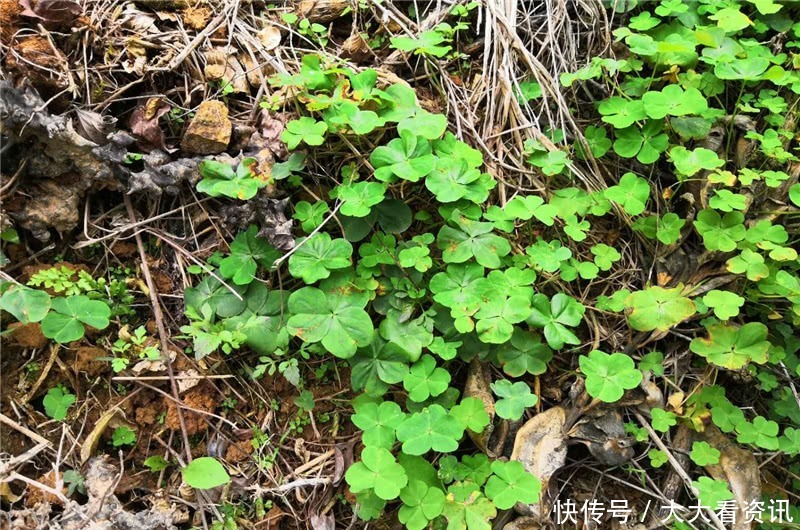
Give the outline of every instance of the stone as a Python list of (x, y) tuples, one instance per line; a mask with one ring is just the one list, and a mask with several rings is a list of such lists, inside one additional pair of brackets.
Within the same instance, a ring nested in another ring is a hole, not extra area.
[(227, 147), (231, 138), (232, 124), (228, 117), (228, 109), (222, 101), (204, 101), (198, 108), (181, 141), (181, 149), (186, 152), (203, 155), (222, 153)]

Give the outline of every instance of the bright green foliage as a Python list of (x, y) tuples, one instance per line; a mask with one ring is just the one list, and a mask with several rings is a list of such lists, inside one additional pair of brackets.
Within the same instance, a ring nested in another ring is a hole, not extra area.
[(345, 268), (351, 265), (350, 259), (353, 249), (351, 244), (346, 240), (340, 238), (333, 240), (327, 232), (319, 232), (298, 243), (299, 247), (289, 258), (289, 271), (292, 276), (302, 279), (305, 283), (310, 284), (329, 277), (333, 270)]
[(348, 358), (354, 355), (357, 348), (368, 345), (372, 340), (374, 330), (371, 318), (363, 308), (366, 304), (366, 300), (355, 300), (351, 297), (333, 293), (327, 293), (312, 287), (304, 287), (292, 293), (288, 301), (289, 312), (293, 315), (287, 322), (287, 328), (290, 333), (309, 343), (320, 342), (332, 354), (341, 358)]
[(404, 321), (405, 316), (395, 309), (390, 309), (387, 313), (386, 317), (380, 325), (379, 329), (382, 337), (396, 345), (406, 356), (411, 361), (416, 361), (420, 357), (423, 348), (428, 347), (433, 339), (432, 331), (433, 327), (433, 321), (425, 315), (415, 319), (408, 318)]
[(626, 128), (632, 125), (637, 121), (641, 121), (647, 118), (647, 114), (644, 103), (640, 100), (628, 100), (622, 97), (614, 96), (601, 102), (598, 109), (603, 121), (612, 125), (618, 129)]
[(529, 386), (523, 382), (517, 382), (513, 383), (505, 379), (501, 379), (491, 384), (492, 391), (500, 398), (495, 405), (498, 416), (505, 419), (517, 420), (521, 418), (526, 408), (534, 406), (538, 400), (537, 396), (531, 393)]
[(47, 314), (51, 305), (51, 301), (50, 297), (46, 292), (29, 288), (19, 285), (11, 285), (0, 297), (0, 308), (10, 313), (19, 321), (23, 323), (40, 322)]
[(555, 349), (560, 349), (566, 344), (580, 344), (580, 340), (568, 327), (578, 326), (581, 322), (586, 308), (576, 300), (563, 293), (557, 293), (549, 302), (545, 295), (541, 294), (533, 295), (531, 314), (526, 321), (534, 327), (543, 328), (543, 332), (549, 346)]
[(443, 57), (451, 50), (451, 46), (447, 45), (447, 40), (443, 34), (435, 30), (430, 30), (419, 33), (417, 37), (395, 37), (391, 38), (392, 47), (398, 50), (412, 52), (415, 54), (422, 54), (431, 55), (435, 57)]
[(398, 513), (398, 519), (410, 530), (421, 530), (442, 513), (445, 503), (445, 494), (441, 489), (435, 486), (431, 486), (420, 480), (411, 479), (408, 484), (400, 493), (400, 498), (403, 503)]
[(481, 493), (478, 486), (469, 482), (451, 484), (448, 492), (443, 513), (448, 522), (447, 530), (490, 530), (492, 525), (488, 522), (497, 515), (495, 505)]
[(322, 201), (318, 201), (313, 204), (306, 201), (299, 201), (295, 206), (294, 218), (300, 222), (302, 230), (307, 233), (311, 233), (316, 228), (323, 222), (325, 216), (329, 211), (328, 204)]
[(648, 450), (648, 455), (650, 462), (651, 467), (655, 468), (659, 468), (668, 462), (668, 458), (667, 454), (663, 451), (655, 449)]
[(729, 190), (723, 189), (716, 191), (714, 196), (709, 199), (709, 205), (710, 207), (723, 212), (731, 212), (735, 210), (744, 211), (746, 208), (747, 199), (745, 195), (733, 193)]
[(594, 256), (594, 262), (600, 270), (605, 271), (610, 270), (615, 262), (621, 260), (621, 254), (614, 248), (602, 243), (595, 245), (591, 248), (591, 252)]
[(742, 368), (752, 361), (761, 364), (766, 362), (770, 344), (767, 340), (768, 329), (763, 323), (751, 322), (739, 327), (725, 324), (714, 324), (707, 328), (708, 338), (696, 338), (691, 341), (690, 346), (691, 351), (705, 358), (711, 363), (730, 370), (737, 370)]
[(702, 441), (698, 442), (693, 442), (692, 448), (690, 454), (691, 461), (700, 466), (715, 465), (719, 463), (719, 459), (721, 454), (719, 450), (711, 446), (708, 442)]
[(744, 413), (740, 408), (735, 406), (726, 400), (724, 403), (713, 407), (711, 411), (712, 413), (712, 420), (716, 426), (720, 428), (724, 432), (728, 433), (733, 432), (738, 424), (745, 421)]
[(664, 355), (660, 352), (654, 351), (643, 355), (639, 363), (639, 370), (643, 372), (649, 371), (658, 376), (662, 376), (664, 373)]
[(490, 418), (483, 403), (479, 398), (469, 397), (462, 400), (460, 404), (453, 407), (450, 411), (450, 415), (461, 423), (464, 428), (476, 433), (480, 433), (490, 422)]
[(100, 330), (105, 329), (109, 324), (109, 318), (111, 314), (111, 310), (105, 302), (97, 300), (90, 300), (87, 296), (79, 295), (65, 297), (53, 298), (51, 311), (45, 316), (41, 323), (42, 331), (45, 337), (53, 339), (60, 343), (65, 343), (77, 340), (84, 336), (85, 326), (90, 326)]
[(412, 365), (409, 372), (405, 377), (403, 381), (404, 388), (408, 391), (410, 399), (417, 402), (422, 402), (426, 400), (431, 396), (435, 397), (441, 394), (448, 388), (450, 381), (450, 376), (449, 372), (442, 368), (436, 366), (436, 361), (432, 356), (425, 354), (419, 360)]
[(253, 158), (244, 158), (234, 171), (229, 163), (212, 160), (205, 160), (199, 164), (200, 173), (203, 178), (197, 185), (198, 191), (213, 197), (227, 197), (242, 200), (250, 200), (257, 194), (259, 189), (269, 184), (269, 179), (252, 172), (257, 166), (257, 161)]
[(708, 109), (707, 101), (702, 95), (700, 91), (695, 88), (690, 88), (685, 91), (678, 85), (668, 85), (659, 91), (650, 91), (644, 94), (642, 98), (648, 116), (655, 119), (660, 119), (668, 116), (683, 116), (691, 114), (701, 114)]
[(156, 473), (170, 466), (170, 462), (163, 457), (159, 455), (154, 455), (144, 460), (143, 463), (151, 472)]
[(510, 340), (498, 347), (497, 355), (505, 373), (512, 377), (520, 377), (527, 373), (533, 375), (542, 375), (547, 369), (547, 365), (553, 357), (553, 352), (547, 345), (543, 344), (539, 335), (519, 329), (515, 329)]
[(691, 482), (693, 486), (697, 491), (699, 504), (710, 508), (715, 511), (718, 505), (724, 501), (733, 499), (734, 497), (730, 491), (727, 483), (722, 480), (714, 480), (708, 477), (703, 476), (696, 481)]
[(754, 251), (749, 249), (743, 249), (740, 255), (730, 258), (727, 262), (727, 271), (737, 274), (745, 274), (748, 280), (757, 281), (766, 277), (769, 275), (769, 267), (766, 265), (763, 257)]
[(436, 159), (432, 152), (430, 143), (427, 139), (417, 136), (410, 131), (404, 131), (399, 137), (391, 141), (385, 146), (380, 146), (375, 149), (370, 156), (370, 161), (375, 169), (375, 177), (379, 180), (386, 182), (392, 182), (398, 178), (413, 182), (417, 182), (434, 170)]
[(785, 429), (784, 435), (779, 438), (779, 445), (781, 451), (791, 456), (795, 456), (800, 453), (800, 429), (795, 429), (790, 427)]
[[(608, 152), (612, 145), (612, 140), (608, 138), (606, 130), (602, 127), (589, 126), (584, 130), (584, 135), (589, 146), (590, 151), (595, 158), (599, 158), (603, 156)], [(579, 152), (579, 157), (583, 154)], [(580, 144), (576, 144), (577, 148)]]
[(617, 402), (623, 395), (625, 391), (636, 387), (642, 382), (642, 372), (636, 369), (632, 358), (622, 353), (615, 353), (610, 355), (598, 350), (593, 350), (586, 356), (580, 356), (579, 361), (580, 367), (586, 378), (586, 390), (591, 396), (607, 403)]
[(410, 132), (429, 140), (435, 140), (441, 137), (444, 133), (447, 127), (447, 117), (441, 114), (434, 114), (424, 110), (418, 110), (413, 115), (399, 122), (397, 128), (399, 135)]
[(677, 170), (684, 176), (689, 177), (704, 169), (711, 170), (724, 166), (724, 161), (719, 158), (716, 153), (708, 149), (702, 147), (696, 148), (691, 151), (682, 146), (677, 146), (670, 150), (669, 155)]
[(511, 509), (517, 502), (532, 504), (538, 502), (542, 484), (536, 476), (526, 471), (522, 463), (516, 460), (505, 462), (497, 460), (492, 463), (491, 468), (494, 474), (489, 478), (485, 488), (486, 496), (493, 501), (496, 507), (500, 509)]
[(506, 297), (503, 292), (491, 290), (483, 294), (485, 301), (475, 315), (477, 321), (475, 329), (481, 342), (493, 344), (503, 344), (511, 339), (514, 331), (514, 324), (524, 321), (531, 313), (529, 299), (521, 296)]
[(630, 215), (637, 215), (644, 212), (650, 192), (650, 187), (645, 179), (638, 177), (634, 174), (629, 172), (623, 175), (618, 184), (610, 187), (605, 192), (606, 198), (619, 204)]
[(288, 122), (284, 131), (280, 138), (286, 143), (289, 150), (293, 150), (298, 147), (301, 142), (303, 142), (310, 146), (318, 146), (323, 144), (328, 127), (325, 122), (318, 122), (312, 118), (304, 116), (296, 120), (293, 120)]
[(747, 444), (749, 443), (754, 444), (763, 449), (770, 451), (778, 450), (779, 446), (778, 434), (779, 428), (778, 424), (761, 416), (758, 416), (754, 418), (752, 423), (744, 421), (736, 424), (736, 430), (738, 434), (737, 439), (740, 443)]
[(51, 418), (59, 421), (64, 420), (70, 407), (76, 401), (76, 396), (60, 385), (50, 389), (44, 398), (43, 403), (46, 414)]
[(385, 500), (391, 500), (397, 498), (408, 482), (408, 478), (405, 471), (388, 450), (382, 447), (368, 446), (361, 452), (361, 460), (348, 468), (345, 478), (352, 492), (356, 493), (366, 490), (371, 489), (378, 498)]
[(685, 224), (685, 220), (679, 217), (677, 214), (671, 212), (665, 214), (660, 218), (656, 216), (642, 217), (635, 220), (632, 225), (633, 229), (641, 232), (647, 237), (651, 239), (657, 239), (663, 244), (670, 245), (678, 241), (681, 236), (681, 230)]
[(336, 188), (336, 197), (343, 202), (340, 211), (343, 214), (351, 217), (365, 217), (370, 214), (372, 207), (383, 201), (385, 193), (385, 189), (384, 185), (374, 182), (359, 182), (340, 186)]
[(352, 368), (351, 375), (351, 383), (355, 391), (363, 391), (373, 396), (382, 396), (388, 389), (390, 385), (402, 382), (409, 369), (407, 364), (409, 360), (404, 351), (397, 345), (391, 342), (387, 343), (378, 336), (366, 347), (361, 349), (350, 360)]
[(457, 419), (449, 415), (443, 407), (437, 404), (433, 404), (405, 419), (397, 429), (397, 437), (399, 441), (403, 442), (402, 449), (404, 453), (412, 455), (422, 455), (432, 449), (441, 452), (452, 452), (458, 448), (458, 442), (463, 435), (465, 429)]
[(188, 485), (197, 489), (211, 489), (226, 484), (230, 481), (230, 477), (221, 463), (213, 457), (201, 457), (195, 459), (185, 467), (180, 470), (184, 481)]
[(800, 207), (800, 184), (794, 184), (789, 190), (788, 194), (790, 199), (795, 206)]
[(714, 315), (722, 320), (727, 320), (738, 315), (742, 306), (744, 305), (745, 299), (733, 292), (714, 289), (708, 292), (703, 298), (703, 303), (707, 306), (713, 309)]
[(667, 148), (669, 143), (669, 136), (663, 132), (663, 124), (652, 119), (641, 129), (635, 125), (618, 131), (617, 138), (614, 143), (614, 152), (624, 158), (635, 158), (643, 164), (650, 164), (656, 162)]
[(405, 419), (405, 415), (396, 403), (387, 401), (379, 404), (368, 400), (355, 406), (356, 413), (351, 418), (354, 424), (364, 432), (362, 438), (364, 445), (369, 446), (383, 447), (390, 450), (396, 439), (395, 432), (398, 425)]
[(133, 445), (136, 441), (136, 432), (132, 429), (126, 426), (120, 426), (115, 429), (112, 435), (112, 443), (114, 447), (118, 447), (126, 445)]
[(442, 258), (447, 263), (462, 263), (474, 258), (479, 264), (491, 269), (498, 268), (502, 265), (501, 258), (509, 254), (511, 250), (508, 240), (493, 233), (493, 225), (489, 223), (477, 222), (463, 219), (458, 222), (459, 229), (448, 226), (442, 227), (437, 238), (437, 245), (443, 251)]
[(660, 432), (668, 432), (671, 427), (677, 424), (677, 418), (674, 413), (658, 408), (651, 409), (651, 421), (653, 429)]
[(625, 302), (630, 311), (628, 318), (629, 325), (634, 329), (642, 331), (650, 331), (654, 330), (665, 331), (678, 324), (695, 313), (696, 309), (694, 304), (690, 299), (683, 296), (681, 287), (669, 289), (653, 286), (641, 291), (632, 293)]
[(560, 241), (556, 240), (549, 242), (539, 239), (536, 244), (527, 247), (526, 252), (530, 257), (532, 263), (538, 268), (549, 273), (553, 273), (557, 271), (563, 262), (567, 261), (573, 255), (570, 249), (562, 245)]
[(437, 200), (442, 203), (449, 203), (464, 199), (477, 203), (485, 201), (490, 190), (494, 187), (495, 183), (490, 176), (468, 166), (465, 160), (447, 157), (438, 159), (432, 172), (426, 177), (425, 182), (427, 189), (435, 195)]
[(275, 249), (265, 239), (257, 236), (257, 226), (251, 225), (246, 231), (240, 232), (231, 244), (231, 254), (220, 262), (220, 272), (223, 277), (232, 279), (236, 285), (247, 285), (254, 279), (259, 266), (266, 269), (272, 266), (273, 262), (280, 257), (280, 252)]

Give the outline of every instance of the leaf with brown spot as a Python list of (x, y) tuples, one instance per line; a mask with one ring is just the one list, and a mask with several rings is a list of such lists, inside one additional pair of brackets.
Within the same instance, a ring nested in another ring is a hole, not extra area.
[(130, 119), (129, 124), (132, 133), (140, 139), (139, 145), (143, 150), (148, 152), (155, 148), (166, 151), (164, 134), (159, 124), (159, 118), (165, 114), (170, 110), (170, 106), (159, 98), (149, 98), (145, 104), (137, 107), (133, 112)]

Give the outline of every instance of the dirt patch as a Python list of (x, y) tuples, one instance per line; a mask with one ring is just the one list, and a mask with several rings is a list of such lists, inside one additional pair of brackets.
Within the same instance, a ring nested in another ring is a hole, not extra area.
[(49, 341), (42, 333), (41, 326), (37, 323), (21, 324), (23, 323), (11, 323), (8, 327), (11, 332), (11, 337), (16, 344), (25, 348), (41, 348), (47, 345)]
[[(28, 494), (25, 499), (26, 506), (33, 507), (40, 503), (45, 502), (51, 504), (62, 504), (62, 502), (59, 498), (52, 494), (33, 486), (28, 486)], [(44, 485), (54, 489), (56, 488), (56, 477), (54, 472), (51, 471), (35, 479), (39, 482)], [(61, 491), (65, 496), (67, 492), (67, 487), (63, 486)]]
[(18, 0), (0, 0), (0, 38), (3, 44), (8, 45), (18, 29), (19, 16), (22, 10)]
[[(182, 399), (184, 405), (190, 409), (208, 412), (213, 412), (217, 405), (214, 390), (207, 383), (202, 383), (186, 392)], [(206, 431), (208, 427), (207, 416), (184, 408), (183, 415), (188, 436), (194, 435)], [(165, 423), (166, 427), (172, 430), (179, 431), (181, 426), (176, 406), (173, 401), (165, 398), (166, 403), (168, 408)]]
[(110, 356), (110, 354), (101, 348), (93, 346), (85, 346), (77, 349), (73, 368), (76, 373), (82, 372), (91, 377), (96, 377), (105, 373), (109, 370), (109, 363), (97, 359)]
[(165, 409), (161, 400), (155, 399), (151, 393), (141, 394), (136, 398), (134, 410), (135, 410), (135, 420), (138, 425), (143, 426), (147, 426), (155, 424), (158, 418)]
[(251, 440), (241, 440), (243, 441), (238, 441), (232, 444), (227, 448), (225, 457), (226, 461), (233, 463), (239, 463), (248, 459), (254, 450)]

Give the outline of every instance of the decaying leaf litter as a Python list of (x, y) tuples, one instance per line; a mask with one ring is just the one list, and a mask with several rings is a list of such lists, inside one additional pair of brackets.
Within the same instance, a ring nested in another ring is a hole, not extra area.
[[(269, 83), (271, 76), (301, 73), (308, 54), (355, 69), (375, 69), (378, 87), (412, 86), (424, 111), (446, 115), (449, 131), (481, 153), (487, 173), (496, 181), (489, 204), (504, 206), (516, 196), (553, 198), (552, 162), (529, 164), (532, 141), (545, 153), (561, 153), (565, 138), (584, 153), (593, 152), (586, 125), (599, 124), (592, 101), (609, 96), (603, 86), (565, 87), (561, 75), (591, 63), (593, 57), (622, 57), (611, 32), (632, 18), (598, 3), (460, 4), (407, 5), (403, 2), (304, 1), (284, 6), (244, 3), (7, 1), (0, 3), (3, 63), (2, 89), (4, 281), (23, 284), (38, 278), (53, 297), (63, 283), (116, 300), (111, 328), (83, 321), (78, 339), (57, 345), (42, 334), (49, 324), (4, 324), (2, 430), (4, 458), (0, 496), (11, 527), (81, 528), (89, 521), (120, 528), (330, 528), (362, 525), (354, 510), (359, 499), (345, 471), (379, 461), (376, 450), (364, 457), (360, 431), (352, 424), (355, 368), (320, 355), (266, 361), (246, 346), (226, 349), (238, 336), (187, 338), (184, 289), (236, 306), (244, 295), (235, 276), (211, 271), (220, 289), (198, 287), (199, 274), (234, 250), (240, 233), (257, 226), (243, 242), (249, 257), (228, 263), (249, 283), (269, 252), (257, 253), (260, 238), (279, 250), (292, 275), (311, 285), (344, 264), (293, 272), (291, 256), (310, 252), (297, 245), (300, 200), (312, 205), (329, 196), (346, 163), (371, 171), (369, 153), (378, 143), (341, 136), (342, 142), (307, 152), (301, 181), (292, 188), (273, 174), (302, 170), (293, 145), (315, 145), (305, 129), (291, 129), (303, 111), (294, 88)], [(713, 425), (696, 428), (709, 417), (685, 411), (704, 406), (691, 399), (719, 377), (746, 404), (753, 375), (739, 371), (754, 354), (737, 354), (738, 334), (730, 338), (730, 352), (717, 350), (713, 329), (690, 350), (731, 371), (693, 366), (684, 335), (703, 329), (672, 329), (695, 313), (695, 295), (719, 316), (732, 302), (724, 289), (738, 270), (758, 280), (758, 256), (746, 249), (726, 271), (715, 268), (715, 252), (729, 251), (727, 239), (707, 241), (724, 217), (705, 207), (715, 200), (723, 212), (740, 209), (734, 198), (715, 192), (714, 160), (678, 159), (677, 170), (699, 175), (681, 187), (687, 223), (695, 217), (706, 250), (686, 238), (660, 247), (629, 226), (645, 207), (626, 168), (591, 155), (566, 161), (574, 185), (612, 200), (615, 217), (595, 220), (593, 235), (616, 255), (596, 245), (591, 252), (609, 259), (595, 284), (547, 276), (546, 287), (591, 308), (582, 312), (547, 297), (532, 300), (533, 324), (558, 351), (541, 371), (530, 363), (517, 373), (507, 352), (501, 369), (482, 358), (450, 365), (450, 386), (482, 405), (490, 420), (480, 433), (467, 428), (459, 452), (521, 461), (542, 485), (539, 503), (511, 502), (512, 510), (498, 510), (481, 495), (451, 499), (441, 514), (449, 528), (470, 528), (469, 514), (479, 513), (476, 529), (495, 513), (495, 527), (542, 528), (555, 525), (555, 500), (629, 500), (636, 523), (618, 528), (659, 528), (658, 510), (642, 508), (699, 494), (694, 482), (701, 474), (727, 484), (735, 499), (746, 504), (776, 491), (793, 498), (791, 460), (777, 451), (753, 452)], [(742, 140), (761, 124), (738, 115), (722, 117), (696, 147), (746, 166), (756, 144)], [(632, 383), (598, 389), (598, 371), (622, 358), (584, 354), (600, 349), (626, 356), (660, 350), (669, 385), (643, 369)], [(667, 304), (675, 321), (653, 312), (649, 295), (625, 317), (587, 302), (623, 289), (641, 289), (658, 284), (657, 304)], [(410, 53), (390, 44), (392, 37), (416, 37), (444, 24), (466, 23), (448, 46), (459, 54)], [(240, 201), (224, 199), (229, 181), (200, 183), (203, 163), (210, 161), (265, 177), (259, 187), (236, 175)], [(190, 461), (222, 461), (232, 481), (214, 489), (192, 489), (185, 480)], [(744, 197), (780, 214), (800, 166), (790, 160), (786, 183)], [(401, 495), (403, 510), (389, 504), (376, 526), (412, 525), (426, 511)], [(420, 401), (444, 392), (422, 359), (420, 381), (391, 380)], [(700, 441), (719, 451), (719, 461), (699, 471), (687, 456)], [(497, 388), (503, 371), (530, 387), (526, 396)], [(566, 220), (564, 245), (578, 255), (581, 226)], [(793, 365), (777, 375), (799, 405)], [(660, 429), (654, 409), (682, 416), (680, 425)], [(321, 219), (346, 231), (339, 203)], [(261, 275), (269, 289), (285, 289), (286, 274)], [(783, 128), (794, 130), (796, 95), (792, 95)], [(118, 370), (109, 363), (123, 348), (132, 362)], [(672, 189), (653, 176), (656, 193), (666, 202)], [(664, 453), (668, 464), (656, 470), (650, 448)], [(616, 151), (645, 165), (651, 153)], [(394, 198), (411, 203), (415, 194), (398, 185)], [(520, 97), (534, 82), (542, 93), (535, 98)], [(506, 335), (494, 327), (485, 332), (489, 343)], [(512, 401), (523, 404), (524, 415), (507, 412)], [(719, 516), (707, 511), (710, 527), (722, 528)], [(335, 355), (339, 346), (322, 338), (322, 345)], [(402, 389), (391, 394), (403, 406), (407, 398)], [(320, 305), (335, 303), (317, 288)], [(496, 257), (483, 257), (478, 263), (490, 269)], [(519, 324), (501, 310), (497, 320)], [(533, 253), (540, 271), (553, 271)], [(608, 519), (585, 527), (612, 527)], [(442, 479), (446, 456), (437, 462)]]

